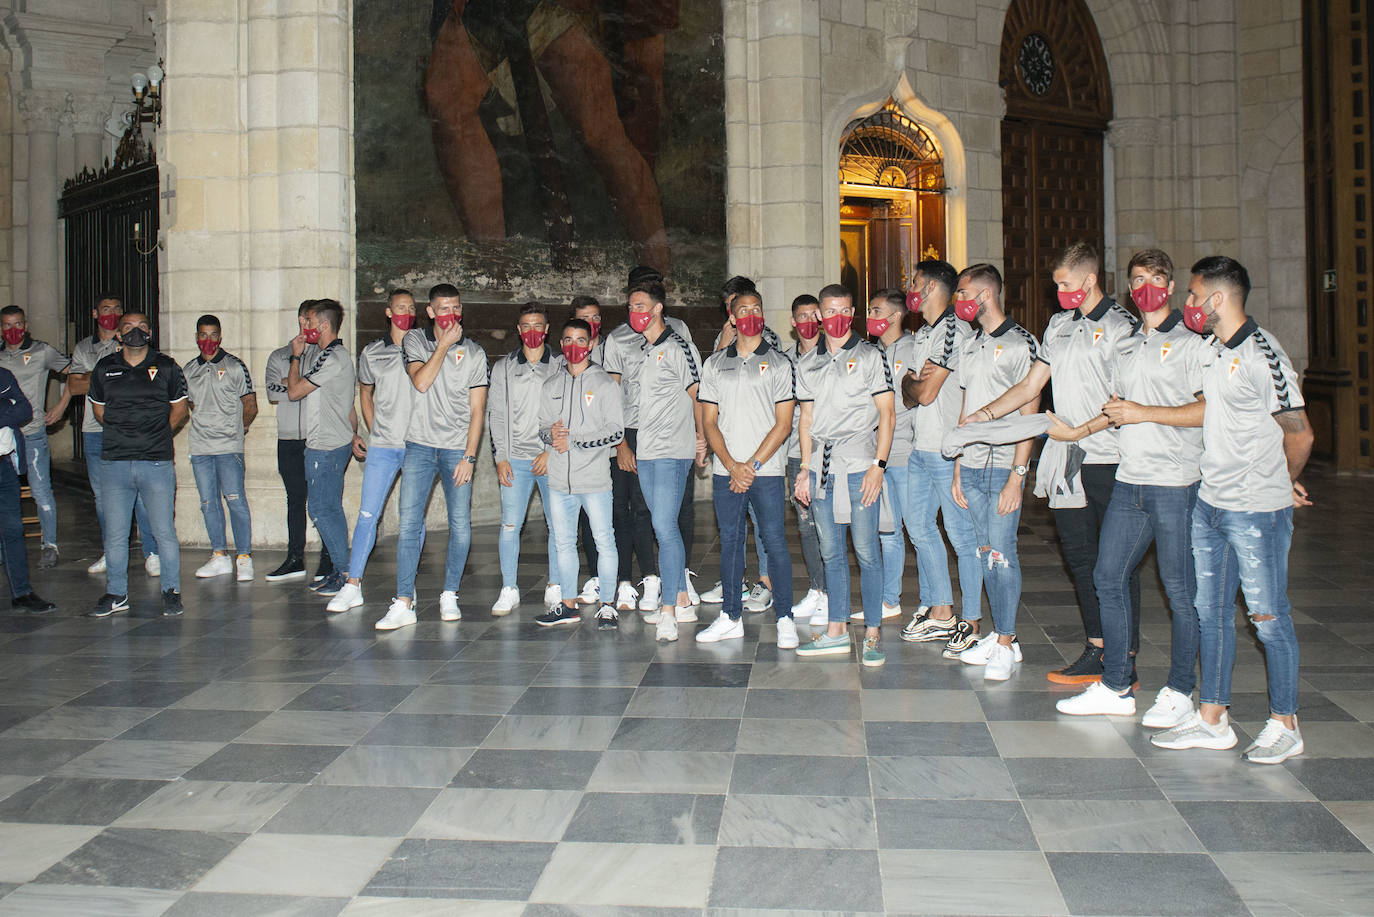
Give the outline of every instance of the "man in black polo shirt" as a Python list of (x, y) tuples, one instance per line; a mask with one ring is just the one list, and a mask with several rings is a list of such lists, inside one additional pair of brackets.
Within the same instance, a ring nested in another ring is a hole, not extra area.
[(131, 311), (122, 315), (117, 332), (123, 348), (99, 360), (91, 374), (88, 400), (103, 427), (101, 464), (107, 591), (87, 614), (101, 618), (128, 609), (128, 536), (135, 502), (140, 496), (145, 503), (161, 561), (160, 578), (164, 616), (181, 615), (183, 608), (179, 591), (179, 547), (174, 524), (175, 480), (173, 432), (189, 415), (186, 379), (176, 361), (153, 348), (147, 316)]

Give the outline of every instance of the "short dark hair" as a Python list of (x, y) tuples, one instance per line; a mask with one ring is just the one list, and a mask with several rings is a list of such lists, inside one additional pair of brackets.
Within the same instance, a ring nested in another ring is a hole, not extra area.
[(743, 292), (754, 290), (756, 286), (752, 279), (739, 275), (729, 278), (723, 285), (720, 293), (722, 302), (733, 295), (737, 295)]
[(526, 303), (520, 308), (517, 320), (531, 314), (539, 314), (544, 316), (547, 322), (548, 314), (547, 307), (536, 301), (531, 301)]
[(944, 289), (946, 295), (952, 298), (956, 288), (958, 274), (952, 265), (945, 261), (937, 259), (927, 259), (919, 262), (916, 266), (915, 271)]
[(733, 314), (734, 307), (741, 299), (750, 298), (755, 299), (761, 307), (763, 303), (761, 295), (751, 284), (748, 288), (739, 290), (734, 294), (735, 298), (732, 300), (730, 309)]
[(576, 318), (570, 318), (563, 323), (562, 333), (570, 329), (586, 331), (590, 339), (592, 335), (591, 327), (589, 323), (582, 319)]
[(428, 293), (428, 300), (432, 302), (435, 298), (459, 298), (461, 301), (461, 295), (458, 289), (452, 283), (442, 282), (431, 287)]
[(26, 320), (26, 316), (24, 311), (20, 306), (13, 304), (0, 308), (0, 317), (18, 315), (22, 317)]
[(104, 290), (99, 292), (95, 295), (94, 302), (97, 306), (101, 301), (112, 300), (119, 302), (122, 309), (124, 304), (122, 295), (110, 290)]
[(841, 298), (846, 299), (853, 303), (853, 294), (848, 288), (841, 284), (835, 283), (831, 283), (822, 288), (818, 294), (818, 301), (822, 301), (828, 298)]
[(1095, 247), (1083, 240), (1078, 240), (1067, 246), (1060, 254), (1055, 264), (1055, 269), (1065, 268), (1074, 269), (1089, 266), (1092, 273), (1099, 273), (1101, 266), (1101, 262)]
[(870, 296), (870, 302), (881, 299), (886, 301), (889, 306), (900, 311), (906, 311), (906, 299), (905, 294), (900, 290), (893, 288), (885, 288), (879, 290)]
[(650, 280), (654, 280), (662, 284), (664, 280), (663, 274), (655, 268), (643, 265), (637, 265), (629, 271), (627, 278), (627, 287), (631, 287), (638, 283)]
[(1251, 282), (1247, 269), (1234, 259), (1227, 256), (1216, 255), (1203, 258), (1195, 263), (1190, 270), (1192, 274), (1211, 284), (1226, 286), (1239, 295), (1243, 306), (1251, 289)]
[(804, 293), (795, 297), (791, 305), (791, 309), (794, 314), (800, 307), (811, 305), (819, 306), (819, 300), (813, 295)]
[(579, 309), (589, 306), (596, 306), (599, 310), (601, 305), (596, 297), (586, 295), (577, 295), (571, 301), (570, 307), (573, 312)]
[(984, 262), (968, 266), (958, 274), (956, 284), (966, 280), (982, 283), (990, 284), (995, 287), (997, 294), (1000, 295), (1003, 289), (1003, 280), (1000, 272), (993, 264)]
[(1159, 248), (1151, 248), (1139, 251), (1132, 255), (1127, 267), (1127, 275), (1128, 281), (1131, 272), (1138, 267), (1142, 268), (1153, 274), (1161, 274), (1171, 281), (1173, 280), (1174, 266), (1168, 254)]
[(414, 298), (412, 293), (409, 289), (401, 288), (397, 288), (391, 290), (388, 294), (387, 300), (388, 306), (397, 296), (409, 296), (413, 299)]
[(638, 292), (647, 294), (654, 303), (664, 304), (666, 297), (666, 291), (661, 279), (656, 273), (652, 276), (631, 283), (627, 289), (627, 295)]
[(306, 299), (301, 302), (298, 308), (298, 317), (306, 314), (312, 311), (318, 300), (314, 299)]
[(202, 327), (210, 326), (222, 332), (222, 326), (218, 317), (212, 314), (204, 314), (197, 319), (195, 327), (198, 331)]
[(337, 300), (325, 298), (316, 300), (310, 311), (318, 317), (322, 317), (329, 322), (332, 330), (337, 336), (340, 332), (343, 320), (343, 308)]

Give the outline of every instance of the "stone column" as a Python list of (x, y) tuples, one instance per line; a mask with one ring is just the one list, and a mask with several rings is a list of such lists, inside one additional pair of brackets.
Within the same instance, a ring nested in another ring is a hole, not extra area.
[(60, 194), (60, 182), (57, 170), (57, 143), (59, 126), (65, 106), (65, 93), (54, 90), (26, 90), (20, 94), (19, 106), (27, 131), (28, 180), (27, 185), (28, 238), (27, 253), (27, 293), (25, 305), (36, 337), (60, 341), (66, 336), (61, 333), (65, 327), (62, 305), (59, 299), (57, 201)]

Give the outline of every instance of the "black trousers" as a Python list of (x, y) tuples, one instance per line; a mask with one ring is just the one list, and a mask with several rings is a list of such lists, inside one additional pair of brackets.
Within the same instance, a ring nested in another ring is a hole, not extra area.
[[(658, 571), (651, 517), (641, 491), (637, 474), (623, 471), (612, 459), (613, 519), (618, 556), (618, 580), (634, 582), (632, 570), (633, 560), (637, 554), (642, 576), (657, 575)], [(636, 450), (638, 430), (626, 428), (625, 441), (631, 450)], [(588, 553), (589, 569), (596, 569), (594, 553)], [(593, 542), (587, 530), (583, 536), (584, 548)], [(607, 584), (602, 584), (603, 596), (607, 595)]]
[[(1081, 478), (1087, 502), (1084, 508), (1054, 509), (1055, 521), (1065, 560), (1073, 580), (1087, 639), (1102, 639), (1102, 629), (1099, 605), (1094, 584), (1094, 574), (1099, 544), (1099, 536), (1115, 482), (1116, 464), (1091, 464), (1082, 466)], [(1134, 625), (1132, 651), (1139, 648), (1140, 581), (1138, 569), (1130, 576), (1129, 597)]]
[[(286, 513), (288, 529), (288, 557), (304, 559), (307, 517), (307, 487), (305, 465), (306, 440), (279, 440), (277, 447), (278, 471), (283, 483), (287, 498)], [(320, 572), (327, 574), (335, 569), (326, 549), (321, 547)]]

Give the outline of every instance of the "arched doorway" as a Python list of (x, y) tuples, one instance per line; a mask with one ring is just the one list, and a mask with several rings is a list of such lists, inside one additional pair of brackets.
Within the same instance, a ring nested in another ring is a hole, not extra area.
[(945, 174), (942, 153), (928, 131), (904, 114), (892, 98), (870, 116), (853, 121), (846, 127), (841, 145), (839, 168), (840, 198), (841, 282), (850, 288), (861, 311), (871, 293), (887, 286), (907, 290), (917, 262), (927, 257), (947, 257), (945, 226)]
[[(998, 83), (1005, 90), (1007, 110), (1002, 126), (1004, 269), (1008, 303), (1018, 321), (1037, 334), (1044, 329), (1054, 304), (1052, 265), (1058, 251), (1079, 238), (1104, 249), (1103, 134), (1113, 114), (1110, 80), (1099, 34), (1083, 0), (1012, 0), (1004, 22)], [(1110, 276), (1103, 271), (1102, 282), (1110, 289)]]

